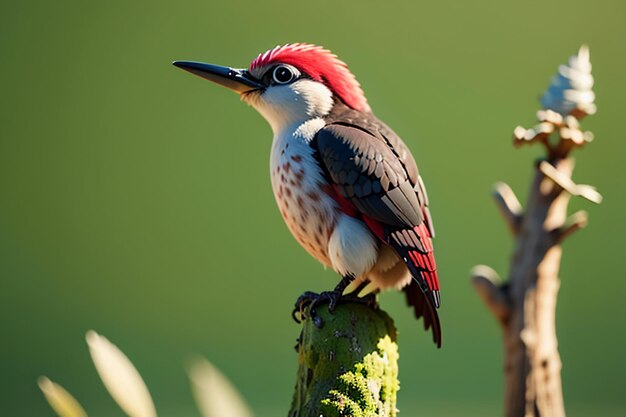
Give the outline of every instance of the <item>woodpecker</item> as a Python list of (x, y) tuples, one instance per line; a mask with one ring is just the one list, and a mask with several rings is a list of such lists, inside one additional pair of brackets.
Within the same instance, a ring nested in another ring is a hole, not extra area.
[(327, 49), (312, 44), (296, 43), (278, 46), (258, 55), (245, 70), (191, 61), (175, 61), (173, 65), (239, 93), (242, 100), (257, 110), (269, 123), (273, 132), (270, 160), (271, 185), (281, 215), (290, 231), (303, 248), (326, 267), (330, 267), (343, 278), (334, 291), (342, 295), (357, 293), (358, 297), (389, 289), (402, 290), (417, 319), (423, 318), (425, 330), (432, 329), (433, 341), (441, 347), (441, 329), (437, 311), (440, 304), (440, 289), (432, 243), (434, 233), (425, 186), (413, 156), (400, 137), (374, 115), (360, 85), (345, 63)]

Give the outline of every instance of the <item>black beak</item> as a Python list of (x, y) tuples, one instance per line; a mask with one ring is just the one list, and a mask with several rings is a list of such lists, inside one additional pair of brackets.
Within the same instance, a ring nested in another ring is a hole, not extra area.
[(243, 69), (236, 69), (228, 67), (198, 62), (188, 61), (174, 61), (173, 65), (206, 79), (221, 85), (242, 94), (257, 89), (263, 88), (263, 85), (251, 76), (247, 70)]

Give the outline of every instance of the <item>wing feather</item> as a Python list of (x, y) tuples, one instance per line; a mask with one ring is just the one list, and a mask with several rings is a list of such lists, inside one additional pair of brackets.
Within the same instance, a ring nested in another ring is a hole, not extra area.
[(330, 124), (318, 132), (316, 138), (317, 150), (331, 180), (337, 187), (340, 194), (348, 199), (365, 214), (384, 224), (401, 227), (415, 227), (423, 222), (423, 211), (416, 192), (404, 165), (382, 137), (371, 134), (361, 129), (343, 124)]
[(358, 210), (370, 228), (376, 224), (376, 234), (394, 249), (407, 265), (415, 282), (404, 289), (409, 303), (414, 309), (416, 316), (424, 318), (425, 327), (432, 329), (435, 342), (441, 346), (441, 330), (436, 309), (439, 305), (439, 285), (431, 241), (434, 232), (424, 185), (412, 155), (400, 138), (381, 122), (370, 115), (369, 119), (356, 122), (352, 118), (332, 121), (319, 131), (311, 144), (316, 150), (320, 165), (331, 183), (335, 192)]

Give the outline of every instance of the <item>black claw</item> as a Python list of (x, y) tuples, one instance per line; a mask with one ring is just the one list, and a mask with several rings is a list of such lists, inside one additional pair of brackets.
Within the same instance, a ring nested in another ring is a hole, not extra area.
[(294, 309), (292, 312), (292, 318), (299, 324), (306, 318), (305, 314), (305, 310), (310, 306), (310, 310), (312, 314), (316, 299), (319, 297), (319, 294), (313, 292), (307, 291), (298, 297), (295, 304)]
[(294, 308), (294, 310), (292, 312), (292, 318), (296, 323), (300, 324), (301, 322), (302, 321), (297, 317), (298, 309)]
[(331, 314), (333, 313), (335, 309), (338, 302), (338, 298), (332, 297), (333, 298), (329, 298), (329, 304), (328, 309)]
[(307, 318), (305, 312), (308, 308), (308, 313), (315, 326), (319, 328), (323, 327), (324, 323), (323, 319), (316, 314), (316, 307), (324, 302), (328, 302), (328, 311), (332, 314), (340, 302), (351, 302), (363, 304), (374, 309), (378, 309), (376, 296), (373, 294), (360, 298), (354, 295), (342, 295), (343, 290), (339, 291), (336, 289), (333, 291), (327, 291), (319, 293), (309, 292), (303, 293), (296, 301), (292, 314), (292, 318), (299, 324)]

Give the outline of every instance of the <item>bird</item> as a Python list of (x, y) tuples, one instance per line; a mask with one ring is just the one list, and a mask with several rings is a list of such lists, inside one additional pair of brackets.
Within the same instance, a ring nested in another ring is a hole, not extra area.
[(327, 48), (307, 43), (287, 43), (258, 54), (247, 68), (236, 68), (193, 61), (173, 61), (175, 66), (235, 91), (243, 101), (258, 111), (270, 125), (273, 135), (270, 156), (271, 185), (279, 211), (290, 232), (306, 251), (325, 266), (331, 268), (342, 277), (333, 293), (343, 297), (354, 293), (359, 299), (388, 289), (402, 290), (417, 319), (422, 318), (425, 330), (431, 330), (434, 343), (441, 348), (441, 328), (438, 311), (441, 302), (439, 281), (432, 243), (434, 231), (426, 189), (413, 155), (401, 138), (372, 112), (361, 86), (346, 64)]

